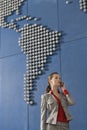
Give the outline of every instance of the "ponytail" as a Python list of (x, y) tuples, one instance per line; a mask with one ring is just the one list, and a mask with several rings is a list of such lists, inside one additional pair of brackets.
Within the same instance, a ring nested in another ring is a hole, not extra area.
[(49, 84), (46, 89), (46, 93), (49, 93), (51, 89), (51, 88), (50, 84)]

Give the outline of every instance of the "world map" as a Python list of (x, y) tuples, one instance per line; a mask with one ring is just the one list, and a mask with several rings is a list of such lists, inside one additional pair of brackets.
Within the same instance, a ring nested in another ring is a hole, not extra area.
[(61, 32), (55, 31), (54, 31), (50, 29), (46, 26), (45, 26), (38, 24), (24, 24), (22, 28), (19, 28), (18, 25), (18, 21), (27, 20), (25, 21), (29, 20), (28, 21), (32, 19), (35, 21), (39, 20), (39, 18), (30, 16), (24, 16), (18, 17), (15, 19), (11, 19), (11, 21), (8, 21), (8, 17), (12, 15), (13, 15), (14, 11), (18, 16), (20, 13), (20, 8), (22, 7), (25, 0), (1, 0), (0, 3), (0, 26), (4, 28), (7, 28), (15, 30), (15, 31), (20, 33), (20, 36), (18, 41), (20, 48), (21, 46), (21, 50), (26, 56), (26, 72), (24, 75), (24, 100), (25, 100), (27, 104), (31, 104), (31, 105), (35, 103), (34, 99), (30, 97), (33, 90), (37, 76), (42, 74), (45, 69), (45, 68), (47, 64), (48, 56), (52, 55), (53, 53), (56, 49), (57, 44), (60, 42), (61, 34)]

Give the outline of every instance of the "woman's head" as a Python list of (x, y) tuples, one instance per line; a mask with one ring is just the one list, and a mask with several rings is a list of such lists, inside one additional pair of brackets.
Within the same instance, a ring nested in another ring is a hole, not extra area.
[(48, 78), (48, 84), (49, 84), (47, 88), (46, 87), (46, 92), (48, 92), (54, 87), (57, 89), (60, 84), (61, 81), (60, 76), (57, 72), (54, 72), (50, 74)]

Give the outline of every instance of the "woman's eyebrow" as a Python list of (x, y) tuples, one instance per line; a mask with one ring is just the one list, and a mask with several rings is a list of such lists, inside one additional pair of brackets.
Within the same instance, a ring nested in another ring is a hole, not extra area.
[(55, 78), (58, 78), (58, 76), (55, 76)]

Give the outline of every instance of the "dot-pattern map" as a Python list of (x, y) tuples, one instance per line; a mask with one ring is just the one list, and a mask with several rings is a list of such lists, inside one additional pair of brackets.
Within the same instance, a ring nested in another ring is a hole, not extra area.
[(31, 105), (35, 103), (34, 98), (33, 100), (32, 96), (33, 98), (32, 93), (34, 89), (35, 81), (37, 78), (37, 76), (43, 74), (43, 70), (44, 71), (47, 64), (46, 65), (48, 57), (48, 56), (52, 55), (56, 48), (57, 43), (59, 43), (61, 35), (61, 32), (51, 30), (45, 26), (36, 24), (23, 24), (25, 25), (21, 28), (18, 28), (18, 23), (16, 22), (23, 20), (31, 20), (33, 19), (35, 21), (39, 20), (39, 18), (30, 16), (22, 16), (15, 19), (11, 19), (11, 20), (9, 23), (7, 19), (15, 10), (17, 16), (18, 15), (19, 15), (21, 5), (23, 4), (24, 0), (1, 0), (0, 3), (0, 26), (4, 28), (8, 28), (13, 29), (17, 32), (21, 33), (21, 38), (20, 36), (18, 43), (19, 41), (19, 46), (21, 47), (21, 51), (26, 55), (26, 72), (24, 75), (24, 100), (25, 100), (27, 104), (31, 104)]

